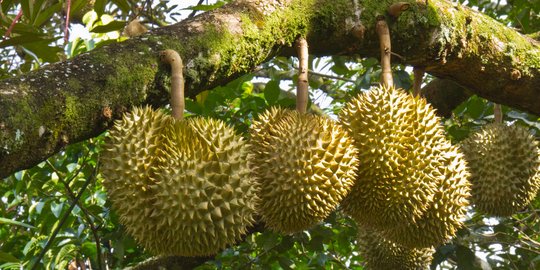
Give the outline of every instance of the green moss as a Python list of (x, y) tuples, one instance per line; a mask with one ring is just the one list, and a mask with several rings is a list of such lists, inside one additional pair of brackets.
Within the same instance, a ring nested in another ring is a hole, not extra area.
[[(13, 130), (0, 129), (0, 143), (1, 141), (0, 149), (0, 153), (4, 153), (8, 154), (15, 151), (19, 150), (20, 147), (24, 145), (26, 138), (27, 134), (23, 133), (31, 128), (32, 128), (32, 121), (35, 111), (30, 104), (29, 100), (27, 95), (22, 95), (17, 98), (17, 107), (11, 107), (17, 111), (8, 111), (7, 115), (13, 116), (7, 119), (7, 123), (16, 123), (15, 127), (18, 128)], [(29, 85), (23, 84), (19, 85), (19, 86), (23, 93), (29, 89)]]
[(75, 92), (79, 92), (82, 88), (82, 86), (80, 80), (77, 78), (75, 78), (71, 77), (67, 79), (67, 84), (68, 88)]
[(80, 101), (76, 96), (67, 95), (65, 98), (64, 105), (64, 121), (67, 124), (77, 123), (78, 122), (76, 120), (80, 117), (79, 114), (80, 105), (85, 103)]

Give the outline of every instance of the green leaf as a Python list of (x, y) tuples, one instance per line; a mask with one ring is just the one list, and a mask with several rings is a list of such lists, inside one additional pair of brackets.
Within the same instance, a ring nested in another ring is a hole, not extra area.
[(44, 35), (35, 33), (37, 34), (30, 34), (12, 37), (8, 39), (1, 42), (0, 43), (0, 48), (2, 48), (10, 46), (15, 46), (29, 43), (33, 42), (44, 41), (50, 42), (56, 39), (43, 39)]
[(35, 22), (36, 17), (38, 16), (43, 9), (44, 8), (43, 4), (44, 0), (35, 0), (34, 4), (33, 2), (32, 4), (34, 11), (33, 9), (31, 17), (32, 19), (32, 24), (35, 25), (36, 25)]
[(272, 105), (278, 100), (281, 90), (279, 86), (279, 81), (277, 80), (270, 80), (266, 85), (264, 91), (264, 96), (266, 100), (269, 105)]
[(27, 18), (31, 21), (32, 21), (33, 9), (33, 2), (31, 5), (31, 0), (22, 0), (24, 1), (20, 1), (22, 12), (23, 10), (23, 16)]
[(185, 99), (185, 102), (186, 110), (195, 114), (201, 114), (203, 113), (203, 109), (201, 105), (197, 102), (196, 102), (191, 99)]
[(100, 25), (93, 28), (92, 28), (91, 32), (96, 33), (106, 33), (114, 31), (119, 31), (123, 29), (125, 27), (126, 23), (125, 21), (113, 21), (105, 25)]
[(15, 225), (24, 227), (32, 229), (36, 227), (33, 226), (28, 224), (13, 220), (5, 218), (1, 218), (0, 216), (0, 225), (1, 223)]
[(339, 75), (345, 75), (350, 71), (348, 67), (346, 65), (345, 61), (343, 57), (333, 56), (332, 59), (334, 60), (334, 64), (331, 68), (331, 70), (335, 73)]
[(244, 98), (252, 94), (254, 86), (252, 82), (250, 81), (245, 81), (247, 82), (243, 82), (241, 86), (242, 92), (242, 97)]
[(61, 212), (63, 208), (64, 203), (58, 203), (52, 202), (51, 205), (51, 210), (55, 217), (58, 218), (60, 217)]
[(474, 119), (476, 119), (480, 118), (483, 114), (486, 107), (485, 103), (484, 102), (481, 98), (474, 96), (475, 97), (471, 97), (471, 98), (467, 104), (466, 110), (470, 117)]
[(456, 250), (456, 254), (457, 258), (456, 261), (459, 269), (482, 270), (475, 262), (476, 262), (476, 257), (473, 251), (471, 251), (468, 247), (460, 245), (457, 245)]
[(306, 246), (311, 251), (321, 252), (324, 251), (324, 247), (323, 244), (324, 238), (320, 236), (316, 236), (312, 238)]
[(38, 41), (40, 42), (35, 42), (24, 44), (24, 48), (33, 53), (39, 58), (46, 62), (51, 63), (60, 61), (59, 56), (63, 52), (62, 48), (54, 46), (48, 46), (49, 41)]
[(257, 245), (264, 249), (266, 251), (276, 247), (277, 244), (280, 243), (280, 239), (278, 234), (267, 231), (265, 231), (256, 238), (256, 241)]
[(91, 28), (96, 21), (98, 20), (99, 16), (95, 11), (92, 11), (85, 14), (82, 19), (82, 22), (85, 24), (86, 28)]
[(0, 262), (5, 262), (18, 263), (19, 261), (19, 259), (18, 259), (12, 255), (11, 254), (0, 251)]
[(39, 26), (40, 26), (50, 19), (54, 14), (62, 10), (62, 3), (57, 3), (50, 6), (44, 10), (39, 12), (33, 23), (34, 25)]
[(0, 1), (2, 10), (2, 13), (7, 13), (8, 9), (12, 8), (13, 0), (2, 0), (4, 1)]
[(97, 254), (96, 244), (92, 242), (85, 242), (82, 244), (81, 251), (86, 257), (90, 258), (94, 258), (98, 255)]
[(107, 4), (107, 0), (96, 0), (94, 6), (94, 11), (98, 14), (96, 15), (100, 16), (104, 13), (106, 2)]
[(409, 89), (412, 87), (412, 82), (409, 73), (403, 70), (397, 70), (394, 74), (394, 83), (396, 87), (396, 88)]
[(115, 0), (111, 1), (113, 2), (124, 12), (128, 13), (130, 10), (130, 5), (128, 1), (126, 0)]
[(278, 101), (277, 104), (278, 105), (285, 108), (294, 107), (295, 103), (296, 105), (296, 100), (292, 98), (283, 98)]

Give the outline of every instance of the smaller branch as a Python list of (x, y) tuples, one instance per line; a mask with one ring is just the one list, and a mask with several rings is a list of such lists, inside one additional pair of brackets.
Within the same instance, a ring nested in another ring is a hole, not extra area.
[(384, 87), (389, 87), (393, 86), (393, 81), (391, 67), (391, 44), (389, 28), (384, 18), (385, 17), (378, 17), (376, 25), (376, 31), (379, 37), (381, 56), (381, 65), (382, 69), (381, 78), (381, 85), (386, 86)]
[(356, 81), (345, 77), (336, 76), (312, 71), (314, 70), (308, 69), (308, 77), (317, 77), (315, 76), (331, 79), (337, 80), (354, 83)]
[(330, 256), (332, 261), (333, 261), (340, 265), (342, 269), (346, 269), (349, 270), (350, 268), (345, 265), (341, 260), (341, 259), (337, 257), (334, 253), (329, 253)]
[(71, 4), (71, 0), (67, 0), (66, 15), (65, 25), (64, 32), (64, 45), (67, 45), (69, 37), (69, 32), (70, 16)]
[(251, 269), (251, 265), (256, 261), (262, 256), (278, 247), (281, 243), (278, 243), (273, 246), (269, 248), (264, 250), (259, 254), (257, 255), (249, 261), (244, 264), (240, 269)]
[(10, 37), (12, 31), (17, 22), (19, 21), (23, 14), (23, 12), (22, 8), (21, 8), (16, 16), (9, 27), (5, 34), (4, 33), (4, 38), (6, 38)]
[(399, 17), (402, 12), (410, 8), (410, 4), (406, 2), (398, 2), (389, 6), (389, 7), (387, 10), (387, 11), (391, 16), (395, 18)]
[(308, 98), (308, 45), (306, 39), (301, 37), (296, 40), (296, 49), (299, 60), (299, 68), (297, 88), (297, 101), (296, 108), (298, 112), (303, 113), (307, 112)]
[(401, 61), (405, 61), (405, 57), (401, 55), (394, 52), (390, 52), (391, 55), (398, 57)]
[[(196, 15), (197, 11), (198, 10), (193, 10), (188, 16), (188, 18), (192, 18)], [(199, 1), (196, 6), (197, 6), (201, 5), (204, 1), (205, 0), (199, 0)]]
[(70, 215), (73, 209), (82, 196), (87, 187), (94, 178), (97, 172), (98, 166), (100, 164), (96, 164), (96, 166), (81, 188), (79, 193), (68, 209), (64, 214), (58, 225), (53, 232), (48, 240), (46, 244), (35, 260), (31, 270), (35, 270), (38, 266), (39, 262), (43, 257), (49, 248), (67, 219)]
[(175, 119), (182, 120), (185, 107), (184, 94), (184, 87), (183, 66), (182, 59), (176, 51), (172, 50), (165, 50), (160, 53), (161, 61), (170, 65), (171, 67), (171, 102), (172, 114)]
[(497, 103), (495, 103), (493, 108), (494, 110), (494, 119), (495, 123), (501, 123), (503, 122), (503, 118), (502, 109), (501, 105)]
[(144, 18), (148, 19), (141, 22), (142, 23), (146, 22), (147, 23), (156, 25), (159, 27), (163, 27), (169, 25), (167, 22), (163, 21), (156, 17), (153, 13), (144, 11), (141, 11), (140, 15), (142, 16), (140, 17), (146, 17)]

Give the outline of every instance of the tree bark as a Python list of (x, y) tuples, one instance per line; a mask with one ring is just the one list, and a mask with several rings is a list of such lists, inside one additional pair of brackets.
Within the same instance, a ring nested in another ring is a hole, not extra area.
[[(158, 51), (172, 49), (179, 52), (185, 63), (186, 95), (191, 96), (229, 81), (252, 70), (258, 65), (277, 55), (293, 54), (293, 41), (299, 36), (307, 36), (311, 53), (317, 55), (356, 55), (377, 57), (379, 53), (375, 27), (376, 16), (385, 15), (389, 1), (369, 0), (239, 0), (213, 11), (117, 44), (108, 45), (64, 62), (53, 64), (21, 76), (0, 82), (0, 179), (19, 170), (32, 167), (66, 146), (95, 136), (103, 132), (124, 112), (132, 107), (147, 104), (160, 107), (168, 102), (168, 68), (159, 62)], [(473, 92), (495, 102), (515, 107), (533, 113), (540, 114), (540, 45), (534, 39), (524, 36), (484, 15), (445, 0), (430, 0), (426, 6), (426, 1), (411, 1), (410, 7), (397, 18), (386, 16), (390, 28), (394, 53), (404, 56), (403, 64), (425, 67), (426, 72), (441, 78), (453, 80)]]

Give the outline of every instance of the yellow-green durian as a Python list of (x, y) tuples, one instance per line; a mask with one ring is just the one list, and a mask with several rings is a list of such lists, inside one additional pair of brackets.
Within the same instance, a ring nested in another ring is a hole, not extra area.
[(429, 269), (435, 250), (431, 247), (427, 248), (407, 248), (386, 239), (377, 233), (369, 229), (359, 228), (359, 233), (358, 242), (360, 254), (364, 260), (365, 269), (370, 270), (420, 270)]
[(100, 171), (104, 179), (103, 184), (107, 190), (112, 206), (119, 215), (120, 222), (125, 226), (128, 231), (144, 231), (150, 235), (147, 237), (157, 236), (158, 232), (154, 231), (145, 231), (146, 224), (157, 222), (150, 217), (156, 200), (155, 192), (151, 188), (156, 182), (157, 167), (161, 161), (158, 156), (167, 142), (163, 136), (164, 130), (172, 127), (173, 119), (159, 111), (154, 111), (150, 107), (140, 108), (136, 107), (130, 113), (126, 113), (121, 120), (115, 122), (114, 126), (110, 129), (101, 153)]
[[(461, 156), (445, 137), (444, 130), (434, 110), (423, 98), (413, 97), (400, 89), (377, 87), (356, 97), (345, 106), (340, 115), (341, 122), (352, 136), (359, 151), (359, 163), (358, 180), (342, 204), (343, 210), (364, 226), (383, 231), (420, 222), (425, 216), (450, 214), (451, 210), (461, 209), (457, 213), (460, 217), (464, 212), (465, 202), (468, 194), (464, 188), (455, 188), (460, 194), (444, 194), (447, 185), (463, 185), (466, 181), (466, 167), (454, 163), (461, 163)], [(443, 206), (439, 205), (437, 196), (456, 198), (447, 200), (453, 204)], [(440, 216), (440, 220), (452, 219), (452, 223), (444, 226), (454, 226), (456, 217)], [(438, 238), (447, 238), (446, 232)], [(448, 232), (456, 230), (447, 228)]]
[(249, 159), (250, 166), (261, 187), (260, 197), (261, 201), (259, 212), (266, 226), (276, 231), (284, 233), (292, 233), (307, 229), (326, 218), (336, 207), (348, 192), (353, 183), (356, 176), (355, 172), (358, 164), (356, 157), (357, 152), (344, 130), (330, 119), (320, 116), (299, 113), (288, 109), (272, 108), (261, 115), (258, 120), (253, 123), (251, 131), (251, 147)]
[(509, 216), (521, 210), (534, 199), (540, 187), (540, 152), (537, 141), (526, 128), (516, 125), (508, 126), (502, 123), (493, 123), (483, 127), (461, 143), (461, 147), (470, 166), (472, 189), (472, 201), (477, 209), (490, 215), (499, 216)]
[[(109, 192), (113, 206), (120, 215), (120, 221), (126, 226), (126, 231), (151, 253), (162, 255), (201, 256), (214, 254), (238, 240), (246, 232), (246, 228), (254, 222), (253, 217), (258, 199), (257, 194), (258, 186), (251, 176), (247, 164), (247, 144), (231, 127), (219, 120), (196, 118), (178, 121), (148, 109), (141, 110), (135, 109), (133, 113), (128, 115), (111, 130), (103, 159), (105, 184)], [(156, 118), (165, 120), (157, 123)]]
[(451, 146), (450, 142), (446, 142), (448, 149), (455, 149), (443, 156), (439, 156), (441, 164), (446, 164), (446, 167), (440, 167), (443, 176), (440, 183), (435, 193), (433, 202), (429, 205), (425, 213), (413, 223), (408, 223), (382, 231), (381, 235), (403, 246), (411, 248), (422, 248), (440, 245), (455, 236), (458, 229), (463, 226), (463, 220), (466, 214), (466, 209), (469, 204), (470, 190), (469, 174), (466, 162), (462, 154), (458, 151), (457, 146)]

